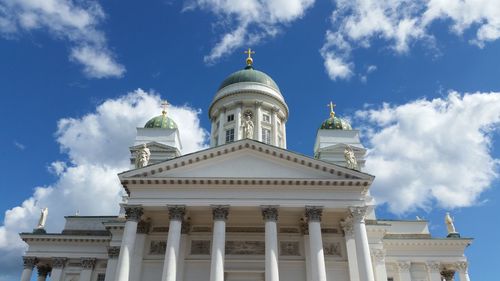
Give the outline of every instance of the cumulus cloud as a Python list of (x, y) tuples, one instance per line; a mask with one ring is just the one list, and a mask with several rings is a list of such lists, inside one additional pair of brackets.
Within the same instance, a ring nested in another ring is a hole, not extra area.
[(116, 61), (107, 46), (106, 38), (103, 32), (98, 29), (99, 24), (105, 19), (105, 15), (100, 5), (95, 1), (85, 0), (81, 1), (63, 0), (0, 0), (0, 34), (8, 38), (18, 36), (23, 32), (38, 30), (46, 30), (55, 37), (59, 39), (68, 40), (72, 45), (70, 58), (84, 67), (84, 71), (87, 76), (95, 78), (116, 77), (121, 77), (125, 71), (124, 67)]
[(378, 202), (388, 204), (390, 211), (399, 214), (418, 209), (428, 210), (435, 205), (445, 208), (454, 208), (470, 206), (478, 203), (481, 193), (490, 187), (491, 183), (498, 178), (499, 159), (493, 158), (491, 154), (492, 138), (493, 131), (498, 130), (500, 123), (500, 93), (477, 93), (461, 95), (452, 91), (446, 98), (422, 99), (400, 105), (385, 104), (379, 108), (369, 108), (356, 112), (356, 118), (365, 126), (365, 133), (369, 143), (369, 152), (366, 164), (366, 171), (377, 176), (371, 191)]
[[(72, 215), (79, 210), (81, 215), (112, 215), (118, 213), (118, 205), (122, 191), (117, 174), (129, 168), (129, 154), (128, 147), (133, 144), (137, 126), (141, 126), (150, 118), (160, 112), (160, 98), (158, 94), (145, 92), (140, 89), (121, 97), (108, 100), (99, 105), (94, 112), (78, 118), (64, 118), (59, 121), (56, 138), (62, 152), (68, 156), (68, 161), (55, 160), (48, 168), (57, 178), (56, 182), (45, 186), (36, 187), (33, 194), (20, 205), (6, 211), (3, 224), (0, 228), (0, 280), (13, 280), (20, 272), (21, 256), (26, 247), (18, 236), (19, 232), (31, 231), (37, 222), (42, 207), (49, 207), (49, 216), (46, 227), (49, 232), (60, 231), (64, 222), (63, 216)], [(182, 154), (205, 148), (207, 132), (200, 127), (198, 116), (201, 112), (186, 106), (170, 106), (168, 114), (178, 125), (183, 146)]]
[(449, 23), (451, 31), (461, 36), (466, 29), (476, 29), (475, 37), (469, 40), (482, 48), (486, 42), (497, 40), (500, 36), (500, 2), (487, 0), (359, 0), (335, 0), (336, 6), (331, 16), (332, 28), (326, 32), (324, 45), (320, 51), (325, 61), (325, 67), (330, 77), (334, 80), (338, 78), (350, 78), (346, 76), (331, 76), (332, 69), (326, 62), (333, 60), (341, 61), (346, 66), (350, 64), (352, 50), (358, 48), (369, 48), (373, 40), (380, 40), (387, 41), (396, 54), (408, 53), (412, 43), (424, 40), (430, 46), (434, 46), (435, 39), (430, 30), (433, 24), (439, 21)]
[(245, 1), (233, 0), (193, 0), (186, 4), (185, 10), (200, 9), (210, 11), (218, 17), (218, 26), (224, 29), (223, 34), (213, 48), (209, 54), (204, 57), (205, 62), (212, 63), (224, 56), (232, 52), (237, 48), (242, 47), (243, 43), (250, 45), (256, 44), (265, 38), (272, 37), (276, 35), (284, 25), (288, 24), (300, 18), (305, 14), (306, 10), (314, 4), (314, 0), (249, 0)]

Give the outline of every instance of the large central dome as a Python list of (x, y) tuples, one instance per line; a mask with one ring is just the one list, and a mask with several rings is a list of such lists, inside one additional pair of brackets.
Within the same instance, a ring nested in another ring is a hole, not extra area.
[(218, 89), (218, 91), (222, 89), (227, 86), (238, 83), (243, 82), (250, 82), (259, 83), (265, 85), (274, 89), (279, 92), (280, 92), (279, 88), (275, 82), (270, 76), (265, 73), (261, 71), (256, 70), (251, 66), (247, 66), (245, 69), (235, 72), (230, 75), (223, 81)]

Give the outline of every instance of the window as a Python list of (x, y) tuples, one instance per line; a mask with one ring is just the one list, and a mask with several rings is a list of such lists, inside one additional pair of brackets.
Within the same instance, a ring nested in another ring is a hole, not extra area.
[(267, 144), (271, 144), (271, 131), (269, 129), (263, 128), (262, 129), (262, 141)]
[(227, 122), (235, 121), (234, 120), (234, 114), (231, 114), (227, 116)]
[(226, 130), (226, 143), (233, 142), (234, 140), (234, 128), (233, 128)]
[(105, 274), (101, 273), (100, 272), (97, 276), (97, 277), (96, 281), (104, 281), (105, 279)]
[(268, 123), (270, 123), (270, 116), (266, 114), (263, 114), (263, 122)]

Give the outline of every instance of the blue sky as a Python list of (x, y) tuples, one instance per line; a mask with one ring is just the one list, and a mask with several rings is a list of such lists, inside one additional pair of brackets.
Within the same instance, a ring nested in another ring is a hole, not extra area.
[[(244, 49), (251, 47), (257, 51), (254, 56), (255, 68), (268, 73), (278, 84), (291, 111), (287, 126), (288, 149), (311, 156), (317, 128), (328, 115), (327, 102), (334, 100), (337, 114), (351, 119), (354, 127), (362, 129), (364, 144), (371, 149), (367, 167), (377, 178), (372, 191), (380, 203), (378, 217), (412, 219), (417, 215), (429, 219), (432, 233), (437, 237), (445, 235), (444, 212), (450, 210), (462, 235), (476, 239), (466, 253), (471, 263), (470, 271), (472, 279), (483, 280), (494, 274), (495, 262), (487, 253), (500, 252), (500, 247), (493, 238), (500, 230), (493, 215), (499, 206), (498, 161), (499, 157), (500, 87), (500, 8), (496, 1), (470, 2), (444, 1), (268, 1), (266, 5), (259, 1), (150, 1), (146, 4), (132, 1), (7, 1), (0, 2), (0, 79), (2, 87), (1, 126), (3, 130), (0, 185), (4, 191), (0, 200), (0, 252), (9, 259), (0, 270), (0, 280), (10, 280), (21, 271), (21, 247), (15, 233), (32, 229), (42, 203), (58, 202), (56, 193), (65, 191), (80, 199), (81, 193), (73, 191), (89, 172), (87, 184), (97, 184), (89, 193), (100, 194), (108, 201), (99, 203), (68, 199), (64, 207), (50, 206), (48, 229), (56, 231), (61, 227), (61, 218), (78, 210), (83, 214), (113, 213), (120, 193), (114, 174), (124, 167), (134, 128), (160, 112), (158, 103), (160, 95), (172, 104), (172, 117), (178, 117), (187, 152), (202, 148), (210, 125), (206, 111), (219, 84), (227, 75), (244, 67)], [(105, 191), (104, 183), (115, 186)], [(96, 181), (107, 174), (103, 184)], [(112, 153), (100, 151), (109, 147)]]

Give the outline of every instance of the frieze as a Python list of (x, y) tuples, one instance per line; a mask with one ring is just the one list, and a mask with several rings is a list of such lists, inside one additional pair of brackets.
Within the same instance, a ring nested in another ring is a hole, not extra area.
[(265, 242), (263, 241), (226, 241), (225, 250), (226, 248), (226, 254), (229, 255), (264, 255), (265, 253)]
[(265, 228), (263, 227), (227, 227), (226, 230), (226, 232), (237, 233), (261, 233), (265, 232)]
[(146, 220), (141, 220), (138, 222), (137, 231), (138, 234), (145, 234), (149, 233), (151, 226), (151, 219), (149, 218), (145, 221)]
[(300, 254), (299, 247), (300, 249), (299, 242), (297, 241), (281, 241), (280, 244), (280, 255), (283, 256), (300, 256)]
[(280, 233), (291, 233), (289, 234), (296, 233), (300, 233), (299, 229), (298, 228), (290, 227), (281, 227), (280, 229)]
[(152, 230), (152, 232), (161, 232), (163, 233), (166, 232), (164, 233), (168, 232), (169, 228), (168, 226), (156, 226), (158, 227), (153, 227)]
[(341, 257), (341, 246), (339, 242), (323, 242), (323, 247), (324, 255), (327, 256), (334, 256)]
[(166, 241), (151, 241), (150, 245), (149, 254), (154, 255), (164, 255), (166, 251)]
[(196, 255), (210, 255), (210, 241), (208, 240), (192, 240), (191, 243), (191, 254)]

